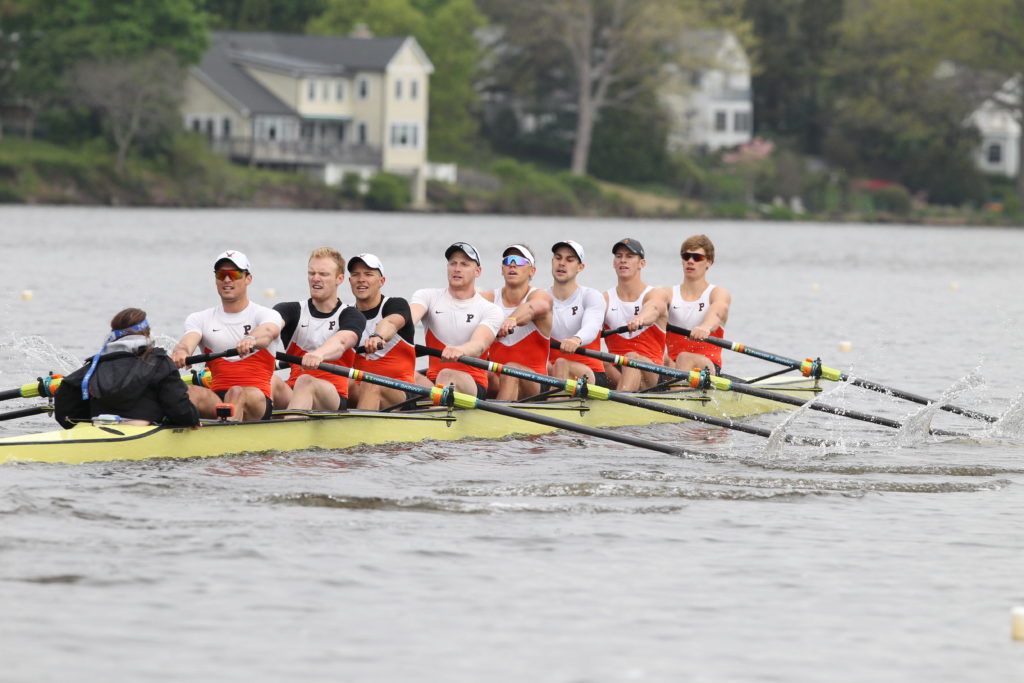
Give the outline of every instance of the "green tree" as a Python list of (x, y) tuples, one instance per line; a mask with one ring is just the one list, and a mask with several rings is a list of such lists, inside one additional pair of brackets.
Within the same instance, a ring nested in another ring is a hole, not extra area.
[(211, 23), (218, 29), (253, 31), (269, 31), (293, 33), (302, 33), (309, 21), (323, 12), (327, 4), (326, 0), (204, 0), (203, 7), (211, 16)]
[(474, 112), (477, 96), (473, 87), (474, 77), (480, 57), (480, 46), (473, 33), (484, 21), (471, 0), (327, 0), (325, 12), (308, 23), (308, 31), (320, 34), (348, 34), (361, 23), (376, 35), (413, 35), (436, 67), (430, 81), (429, 100), (430, 113), (429, 136), (432, 158), (441, 159), (456, 157), (469, 149), (479, 132)]

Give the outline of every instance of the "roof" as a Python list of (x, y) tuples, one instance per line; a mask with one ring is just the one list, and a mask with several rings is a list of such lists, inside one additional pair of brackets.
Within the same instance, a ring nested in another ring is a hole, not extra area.
[(248, 75), (243, 64), (285, 72), (295, 76), (312, 75), (339, 75), (352, 71), (384, 71), (395, 55), (410, 38), (403, 37), (364, 38), (344, 36), (322, 36), (291, 34), (232, 32), (213, 32), (209, 49), (196, 69), (207, 83), (244, 108), (255, 114), (296, 116), (297, 112)]

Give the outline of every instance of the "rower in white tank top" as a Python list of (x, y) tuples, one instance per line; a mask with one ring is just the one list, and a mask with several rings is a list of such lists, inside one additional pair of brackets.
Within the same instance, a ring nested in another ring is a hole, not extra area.
[(687, 301), (682, 298), (679, 285), (672, 288), (673, 295), (669, 310), (669, 324), (687, 329), (691, 329), (702, 322), (710, 305), (710, 295), (717, 285), (709, 284), (701, 294), (699, 298), (694, 301)]

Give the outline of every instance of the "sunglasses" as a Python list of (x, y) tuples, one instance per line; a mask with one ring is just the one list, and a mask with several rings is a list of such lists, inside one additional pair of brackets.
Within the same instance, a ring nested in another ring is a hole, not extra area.
[(691, 252), (682, 252), (681, 257), (683, 261), (692, 260), (695, 262), (700, 262), (704, 261), (707, 257), (703, 254)]
[(220, 269), (215, 271), (215, 277), (218, 281), (222, 280), (226, 277), (233, 281), (241, 280), (247, 273), (247, 271), (236, 269)]
[(502, 258), (502, 266), (526, 266), (531, 264), (528, 259), (519, 255), (509, 255)]

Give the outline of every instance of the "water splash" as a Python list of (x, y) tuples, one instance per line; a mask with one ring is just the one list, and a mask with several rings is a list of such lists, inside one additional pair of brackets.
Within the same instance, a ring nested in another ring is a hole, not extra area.
[(847, 384), (839, 383), (830, 391), (818, 393), (809, 401), (787, 415), (781, 423), (773, 429), (766, 445), (764, 453), (767, 458), (772, 459), (780, 457), (788, 435), (790, 425), (811, 410), (811, 406), (823, 396), (829, 396), (831, 405), (843, 405)]
[(971, 389), (984, 385), (984, 381), (980, 374), (979, 369), (975, 368), (969, 374), (955, 382), (943, 392), (937, 402), (926, 405), (904, 420), (903, 424), (896, 434), (895, 443), (898, 447), (912, 447), (922, 444), (929, 438), (931, 425), (933, 419), (941, 409), (942, 405), (953, 402), (962, 394)]
[(1018, 438), (1024, 436), (1024, 392), (1021, 392), (1012, 400), (1007, 408), (993, 425), (986, 435), (992, 437), (999, 437)]
[(29, 361), (31, 367), (46, 368), (37, 372), (45, 372), (49, 370), (62, 373), (67, 373), (76, 369), (81, 365), (82, 361), (63, 349), (54, 345), (42, 337), (37, 335), (21, 336), (11, 333), (0, 339), (0, 353), (13, 352)]

